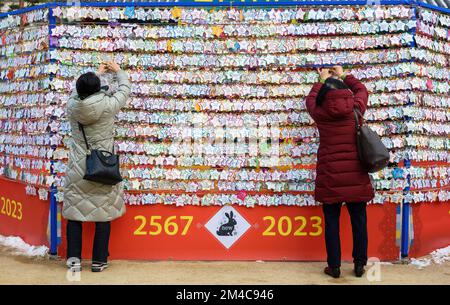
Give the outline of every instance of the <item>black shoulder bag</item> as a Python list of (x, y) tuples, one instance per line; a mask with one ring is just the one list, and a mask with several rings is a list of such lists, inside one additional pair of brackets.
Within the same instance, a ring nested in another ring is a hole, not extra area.
[(364, 165), (369, 173), (376, 172), (384, 168), (388, 165), (389, 161), (389, 154), (388, 150), (382, 142), (380, 138), (377, 133), (372, 130), (367, 126), (360, 123), (359, 117), (361, 117), (361, 121), (364, 122), (363, 117), (360, 111), (356, 108), (354, 108), (354, 112), (356, 123), (356, 136), (358, 155), (360, 160)]
[(82, 132), (87, 149), (90, 153), (87, 154), (86, 159), (86, 172), (83, 178), (87, 180), (104, 184), (111, 185), (115, 185), (123, 180), (120, 173), (119, 167), (119, 156), (114, 153), (114, 144), (112, 153), (107, 151), (94, 149), (90, 149), (85, 133), (84, 128), (82, 124), (78, 123), (79, 127)]

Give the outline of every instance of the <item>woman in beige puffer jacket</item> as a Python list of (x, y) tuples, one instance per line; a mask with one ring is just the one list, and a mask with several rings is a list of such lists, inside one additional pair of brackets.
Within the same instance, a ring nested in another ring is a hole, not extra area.
[(109, 71), (116, 73), (119, 87), (115, 94), (109, 96), (100, 86), (100, 79), (96, 74), (91, 72), (81, 75), (77, 81), (76, 89), (70, 98), (67, 105), (67, 115), (71, 126), (72, 134), (69, 144), (69, 158), (65, 177), (64, 190), (63, 217), (68, 220), (67, 229), (67, 250), (68, 266), (75, 270), (81, 269), (80, 263), (81, 259), (81, 242), (82, 222), (96, 222), (96, 228), (93, 251), (92, 263), (92, 271), (101, 271), (107, 267), (107, 261), (110, 230), (110, 222), (126, 213), (123, 198), (123, 187), (121, 183), (112, 186), (82, 179), (86, 170), (86, 154), (88, 153), (84, 139), (77, 123), (83, 124), (87, 140), (92, 149), (100, 149), (112, 152), (114, 143), (114, 124), (115, 116), (126, 103), (131, 91), (131, 85), (126, 72), (113, 62), (109, 62), (105, 65), (100, 65), (99, 74)]

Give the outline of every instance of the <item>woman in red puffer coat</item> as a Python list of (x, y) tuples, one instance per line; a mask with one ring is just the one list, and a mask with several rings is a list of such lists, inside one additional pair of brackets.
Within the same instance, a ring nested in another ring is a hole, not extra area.
[(368, 101), (368, 92), (366, 88), (358, 79), (351, 75), (345, 75), (342, 67), (336, 66), (331, 69), (322, 68), (318, 70), (321, 82), (315, 83), (306, 99), (307, 110), (317, 125), (320, 136), (320, 143), (317, 156), (317, 160), (315, 188), (315, 200), (322, 203), (325, 221), (325, 235), (328, 267), (324, 269), (325, 273), (336, 278), (340, 276), (341, 254), (339, 232), (339, 220), (342, 203), (345, 202), (351, 218), (353, 237), (353, 245), (354, 271), (356, 276), (361, 277), (367, 262), (367, 245), (368, 241), (367, 232), (366, 204), (375, 196), (368, 173), (359, 161), (356, 143), (356, 124), (353, 110), (355, 106), (364, 114)]

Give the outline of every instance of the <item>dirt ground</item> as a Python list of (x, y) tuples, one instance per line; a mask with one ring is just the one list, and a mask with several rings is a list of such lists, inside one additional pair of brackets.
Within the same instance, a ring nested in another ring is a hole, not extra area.
[(149, 262), (145, 261), (112, 261), (109, 268), (101, 273), (92, 273), (88, 262), (83, 262), (83, 270), (79, 278), (68, 276), (63, 260), (50, 260), (46, 258), (31, 258), (13, 255), (4, 249), (0, 249), (0, 284), (147, 284), (446, 284), (450, 284), (450, 262), (440, 265), (433, 264), (421, 270), (414, 266), (396, 264), (379, 266), (379, 272), (372, 272), (371, 274), (380, 276), (381, 281), (369, 281), (367, 277), (355, 278), (352, 274), (352, 264), (344, 263), (341, 269), (343, 276), (339, 279), (333, 279), (323, 274), (322, 270), (325, 264), (321, 262), (219, 262), (187, 261), (178, 262), (168, 261)]

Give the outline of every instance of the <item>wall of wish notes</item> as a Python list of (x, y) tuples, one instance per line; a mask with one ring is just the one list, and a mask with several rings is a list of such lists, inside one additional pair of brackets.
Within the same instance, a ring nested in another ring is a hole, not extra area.
[[(372, 175), (376, 196), (371, 203), (430, 202), (449, 202), (449, 190), (450, 46), (450, 16), (433, 10), (406, 5), (244, 7), (106, 7), (54, 6), (0, 19), (0, 175), (24, 183), (28, 193), (46, 199), (51, 186), (57, 187), (56, 199), (62, 201), (70, 131), (64, 108), (80, 73), (95, 71), (101, 61), (115, 60), (129, 73), (132, 84), (132, 96), (126, 107), (117, 115), (116, 146), (120, 154), (126, 201), (130, 205), (160, 204), (181, 206), (188, 205), (204, 206), (233, 204), (243, 206), (308, 206), (317, 204), (313, 198), (318, 132), (305, 108), (304, 98), (318, 78), (315, 68), (324, 65), (341, 64), (365, 83), (370, 93), (369, 108), (365, 116), (369, 126), (379, 134), (391, 153), (391, 166)], [(110, 74), (101, 77), (113, 92), (115, 81)]]

